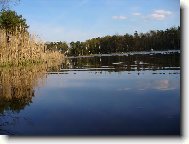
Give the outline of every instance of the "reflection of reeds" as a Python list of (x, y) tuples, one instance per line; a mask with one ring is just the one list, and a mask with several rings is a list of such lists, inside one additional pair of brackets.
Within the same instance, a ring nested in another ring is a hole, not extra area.
[[(46, 75), (46, 73), (51, 64), (38, 64), (40, 65), (35, 65), (23, 67), (19, 67), (3, 68), (0, 69), (0, 113), (7, 109), (15, 110), (19, 110), (24, 108), (27, 104), (31, 103), (32, 98), (34, 95), (34, 88), (41, 86), (44, 82)], [(58, 65), (56, 64), (52, 64), (56, 66)]]
[(0, 65), (23, 65), (29, 63), (35, 63), (49, 60), (51, 58), (57, 59), (55, 60), (62, 58), (62, 56), (60, 53), (56, 52), (46, 52), (44, 43), (35, 36), (30, 35), (27, 31), (21, 31), (23, 32), (16, 31), (13, 33), (7, 35), (5, 30), (1, 29), (0, 30)]
[(28, 105), (33, 102), (32, 101), (33, 96), (34, 98), (35, 92), (35, 88), (41, 86), (45, 83), (45, 79), (47, 75), (47, 73), (46, 73), (49, 69), (53, 69), (58, 70), (60, 66), (59, 67), (60, 63), (56, 61), (57, 62), (51, 63), (39, 64), (35, 64), (27, 66), (13, 67), (3, 67), (5, 68), (0, 67), (0, 134), (4, 134), (13, 135), (14, 133), (13, 131), (9, 130), (7, 130), (7, 126), (15, 125), (15, 124), (19, 119), (20, 118), (16, 116), (14, 112), (18, 112), (22, 109), (24, 109), (26, 105)]

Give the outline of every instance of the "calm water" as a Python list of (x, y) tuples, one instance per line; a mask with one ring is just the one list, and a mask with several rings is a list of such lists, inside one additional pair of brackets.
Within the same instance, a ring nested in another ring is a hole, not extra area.
[(47, 70), (46, 67), (22, 68), (18, 69), (0, 70), (0, 134), (17, 135), (180, 135), (180, 56), (177, 52), (172, 54), (139, 55), (119, 56), (110, 56), (70, 58), (66, 59), (61, 66), (52, 68)]

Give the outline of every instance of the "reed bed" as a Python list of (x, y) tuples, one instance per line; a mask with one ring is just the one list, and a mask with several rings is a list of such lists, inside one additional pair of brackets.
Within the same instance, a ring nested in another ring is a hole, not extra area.
[(56, 60), (60, 61), (63, 57), (63, 55), (61, 53), (57, 52), (46, 51), (45, 45), (43, 41), (38, 38), (37, 36), (29, 34), (28, 32), (23, 30), (21, 31), (22, 28), (17, 28), (16, 31), (7, 33), (6, 30), (2, 29), (0, 29), (0, 66), (11, 65), (24, 65), (32, 63), (36, 63), (49, 61), (51, 60), (56, 61)]

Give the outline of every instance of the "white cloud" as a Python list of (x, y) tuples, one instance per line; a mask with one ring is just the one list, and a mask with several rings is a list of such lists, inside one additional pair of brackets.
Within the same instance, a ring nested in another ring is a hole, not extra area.
[(140, 16), (142, 14), (137, 12), (136, 13), (132, 13), (132, 15), (136, 16)]
[(127, 19), (127, 16), (113, 16), (112, 19), (119, 20), (123, 20)]
[(171, 15), (173, 13), (171, 11), (161, 10), (154, 10), (152, 14), (149, 16), (153, 19), (158, 20), (160, 20), (158, 21), (163, 20)]
[(158, 14), (167, 15), (169, 15), (173, 13), (171, 11), (161, 10), (155, 10), (154, 12)]

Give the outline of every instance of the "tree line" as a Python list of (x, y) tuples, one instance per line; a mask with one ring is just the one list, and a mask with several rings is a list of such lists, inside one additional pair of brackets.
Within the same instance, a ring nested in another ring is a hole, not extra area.
[(47, 44), (47, 49), (55, 51), (57, 50), (69, 56), (77, 56), (82, 55), (99, 54), (120, 53), (130, 52), (135, 51), (149, 51), (153, 50), (157, 51), (168, 50), (179, 50), (180, 48), (180, 26), (176, 27), (172, 27), (168, 29), (164, 30), (152, 30), (146, 33), (139, 33), (136, 31), (132, 36), (131, 34), (119, 35), (107, 36), (89, 39), (84, 42), (82, 42), (78, 41), (69, 43), (63, 42), (52, 42)]

